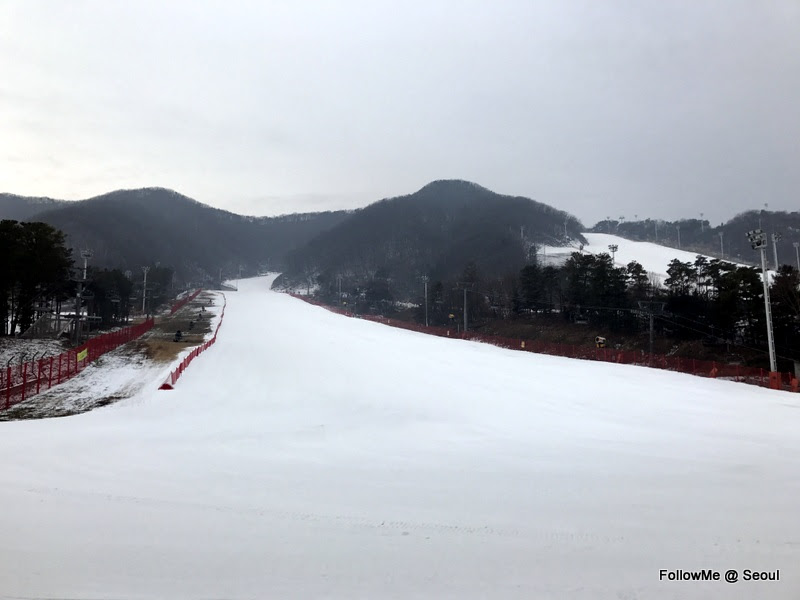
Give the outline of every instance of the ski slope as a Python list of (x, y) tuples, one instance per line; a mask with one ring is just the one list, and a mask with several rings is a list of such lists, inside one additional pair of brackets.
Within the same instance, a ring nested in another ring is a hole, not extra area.
[[(583, 232), (588, 243), (583, 247), (583, 252), (593, 254), (599, 254), (603, 253), (611, 255), (608, 245), (617, 245), (618, 249), (614, 254), (614, 262), (616, 267), (624, 267), (633, 260), (639, 262), (647, 272), (652, 274), (658, 281), (662, 282), (668, 278), (667, 271), (670, 262), (674, 259), (693, 264), (698, 254), (681, 250), (649, 242), (635, 241), (609, 234)], [(549, 246), (544, 249), (544, 255), (549, 263), (559, 264), (566, 260), (572, 253), (578, 251), (576, 247), (555, 247)], [(710, 260), (716, 257), (703, 255)]]
[[(0, 423), (0, 598), (138, 599), (143, 598), (556, 598), (561, 599), (800, 598), (800, 521), (796, 518), (800, 486), (800, 402), (797, 395), (648, 369), (527, 354), (475, 343), (432, 337), (345, 317), (268, 290), (272, 277), (241, 281), (239, 293), (229, 293), (225, 319), (216, 344), (194, 361), (172, 391), (158, 391), (155, 379), (132, 399), (72, 418)], [(659, 581), (659, 570), (780, 570), (780, 581), (702, 582)]]

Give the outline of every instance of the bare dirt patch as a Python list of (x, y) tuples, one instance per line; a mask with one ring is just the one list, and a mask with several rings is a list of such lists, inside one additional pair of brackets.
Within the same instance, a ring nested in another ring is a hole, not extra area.
[[(151, 330), (135, 342), (135, 347), (149, 359), (161, 363), (171, 362), (185, 349), (200, 345), (204, 341), (206, 334), (211, 333), (211, 319), (216, 312), (212, 313), (210, 309), (213, 305), (214, 299), (211, 294), (202, 293), (194, 300), (179, 310), (174, 315), (159, 317)], [(179, 329), (183, 336), (181, 342), (174, 342), (174, 336)]]

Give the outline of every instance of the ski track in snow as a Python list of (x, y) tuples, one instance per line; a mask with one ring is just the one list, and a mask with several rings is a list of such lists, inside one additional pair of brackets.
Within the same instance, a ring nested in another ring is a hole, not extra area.
[[(194, 361), (172, 391), (156, 391), (168, 368), (148, 373), (136, 396), (85, 414), (62, 419), (0, 423), (0, 451), (6, 458), (0, 470), (0, 598), (483, 598), (800, 598), (800, 525), (796, 520), (800, 465), (798, 396), (749, 386), (636, 367), (534, 355), (458, 340), (442, 339), (340, 316), (269, 290), (270, 277), (241, 282), (240, 293), (231, 293), (217, 343)], [(659, 582), (659, 569), (782, 569), (780, 582)]]

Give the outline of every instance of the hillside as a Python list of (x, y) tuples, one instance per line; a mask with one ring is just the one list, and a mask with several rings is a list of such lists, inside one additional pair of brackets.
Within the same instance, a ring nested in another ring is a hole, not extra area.
[(54, 199), (43, 197), (28, 197), (5, 193), (0, 193), (0, 219), (4, 219), (20, 221), (31, 220), (36, 214), (68, 204), (68, 201)]
[[(591, 232), (617, 235), (631, 240), (652, 242), (745, 264), (756, 264), (760, 260), (751, 247), (746, 235), (748, 231), (761, 228), (770, 236), (775, 233), (781, 236), (777, 243), (778, 257), (781, 264), (796, 265), (796, 253), (792, 243), (800, 241), (800, 212), (750, 210), (739, 214), (726, 222), (714, 227), (707, 220), (693, 219), (684, 219), (676, 221), (650, 220), (602, 220), (590, 228)], [(770, 267), (774, 269), (774, 257), (772, 243), (770, 239), (768, 258)]]
[(218, 277), (220, 268), (225, 278), (237, 275), (239, 264), (249, 273), (268, 267), (279, 267), (286, 252), (346, 218), (345, 211), (266, 218), (246, 217), (211, 207), (170, 190), (159, 188), (147, 188), (138, 190), (120, 190), (86, 200), (60, 204), (33, 217), (65, 232), (70, 246), (76, 250), (90, 248), (94, 253), (91, 263), (97, 266), (136, 270), (141, 266), (158, 262), (174, 269), (180, 280), (199, 283)]
[(304, 285), (309, 280), (318, 281), (341, 275), (352, 281), (365, 283), (376, 277), (391, 280), (394, 292), (401, 296), (417, 289), (420, 276), (427, 275), (436, 281), (457, 278), (469, 263), (474, 263), (480, 273), (497, 277), (518, 271), (525, 263), (535, 245), (565, 243), (565, 230), (570, 238), (581, 240), (582, 225), (574, 216), (527, 198), (501, 195), (473, 183), (455, 180), (433, 182), (411, 195), (382, 200), (356, 212), (349, 218), (288, 255), (286, 273), (277, 281), (278, 286)]

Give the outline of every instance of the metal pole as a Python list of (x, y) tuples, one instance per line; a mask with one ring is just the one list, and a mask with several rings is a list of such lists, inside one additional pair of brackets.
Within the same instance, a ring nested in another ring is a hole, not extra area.
[(798, 271), (800, 271), (800, 242), (793, 242), (793, 247), (794, 247), (796, 251), (797, 267)]
[(654, 316), (653, 311), (651, 305), (649, 315), (649, 346), (650, 360), (652, 360), (653, 351), (654, 343)]
[(464, 290), (464, 332), (466, 332), (468, 328), (467, 306), (467, 289), (465, 285)]
[(143, 266), (142, 269), (144, 275), (143, 286), (143, 295), (142, 312), (145, 313), (146, 301), (146, 281), (148, 272), (150, 268), (149, 266)]
[(778, 256), (777, 251), (777, 241), (781, 240), (781, 235), (776, 233), (772, 233), (771, 237), (773, 245), (774, 257), (775, 271), (777, 272), (779, 268)]
[(676, 226), (677, 230), (677, 235), (678, 249), (682, 248), (681, 247), (680, 227), (681, 226)]
[(769, 280), (767, 270), (766, 248), (765, 245), (760, 248), (762, 265), (762, 276), (765, 304), (765, 313), (767, 325), (768, 343), (770, 362), (770, 368), (771, 372), (777, 372), (774, 339), (773, 334), (771, 310), (769, 292)]
[(429, 278), (427, 276), (423, 276), (424, 288), (425, 315), (425, 324), (427, 328), (429, 326), (428, 311), (428, 288), (427, 286)]
[(720, 231), (718, 235), (719, 235), (720, 241), (721, 259), (724, 259), (724, 251), (723, 238), (724, 232)]
[(76, 297), (75, 312), (75, 317), (74, 334), (75, 344), (78, 345), (80, 341), (80, 333), (79, 329), (80, 325), (80, 305), (82, 293), (82, 281), (78, 281), (78, 288)]

